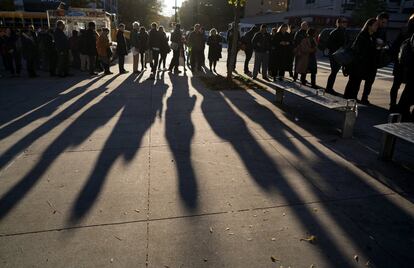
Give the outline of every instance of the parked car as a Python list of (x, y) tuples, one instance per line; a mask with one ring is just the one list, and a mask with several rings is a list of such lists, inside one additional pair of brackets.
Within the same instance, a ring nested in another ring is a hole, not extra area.
[[(327, 57), (328, 53), (327, 45), (330, 33), (336, 28), (325, 28), (323, 29), (322, 29), (319, 35), (317, 40), (318, 44), (318, 49), (322, 51), (323, 55)], [(361, 30), (360, 28), (346, 28), (346, 33), (348, 37), (349, 42), (351, 43), (354, 41)]]

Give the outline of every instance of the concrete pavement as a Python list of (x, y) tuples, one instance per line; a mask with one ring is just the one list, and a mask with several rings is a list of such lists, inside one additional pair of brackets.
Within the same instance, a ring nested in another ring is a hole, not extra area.
[[(414, 238), (414, 146), (398, 141), (395, 161), (387, 163), (376, 159), (382, 135), (371, 126), (386, 121), (389, 80), (376, 81), (372, 97), (373, 106), (361, 107), (353, 139), (341, 140), (336, 130), (340, 123), (340, 116), (289, 94), (283, 107), (273, 105), (273, 89), (241, 91), (211, 91), (189, 72), (177, 76), (161, 71), (155, 81), (147, 80), (149, 74), (148, 70), (139, 76), (132, 74), (90, 78), (82, 74), (65, 79), (43, 77), (33, 80), (21, 78), (0, 80), (0, 263), (2, 267), (308, 267), (411, 267), (413, 262)], [(320, 85), (326, 81), (327, 73), (321, 69), (318, 77)], [(225, 73), (225, 63), (220, 61), (219, 72)], [(338, 78), (338, 89), (346, 81)]]

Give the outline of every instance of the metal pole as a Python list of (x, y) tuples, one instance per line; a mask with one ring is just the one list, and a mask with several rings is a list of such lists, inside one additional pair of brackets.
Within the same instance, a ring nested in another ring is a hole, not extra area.
[(175, 8), (174, 6), (175, 12), (175, 23), (177, 24), (178, 23), (177, 16), (177, 0), (175, 0)]

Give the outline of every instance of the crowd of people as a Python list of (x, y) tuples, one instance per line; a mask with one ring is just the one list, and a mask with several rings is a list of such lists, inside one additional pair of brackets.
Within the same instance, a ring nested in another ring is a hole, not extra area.
[[(70, 67), (95, 75), (102, 71), (104, 75), (112, 74), (110, 67), (114, 58), (118, 58), (119, 74), (128, 73), (124, 66), (125, 56), (132, 52), (134, 73), (140, 73), (150, 64), (150, 79), (154, 79), (157, 70), (166, 70), (180, 74), (179, 66), (183, 66), (185, 72), (187, 66), (195, 73), (204, 69), (217, 74), (216, 66), (222, 55), (223, 39), (216, 29), (211, 29), (206, 37), (204, 28), (198, 23), (185, 34), (178, 23), (169, 38), (163, 27), (153, 22), (149, 31), (137, 22), (133, 23), (129, 43), (125, 37), (125, 24), (120, 24), (117, 29), (115, 50), (110, 38), (110, 30), (106, 28), (96, 29), (95, 22), (90, 22), (86, 30), (74, 31), (69, 38), (65, 31), (66, 26), (63, 21), (57, 21), (55, 29), (44, 28), (37, 32), (33, 27), (28, 27), (20, 31), (10, 29), (0, 30), (0, 49), (5, 69), (12, 76), (20, 76), (24, 59), (29, 77), (37, 77), (37, 70), (49, 71), (50, 75), (63, 77), (70, 76)], [(344, 94), (344, 98), (357, 99), (361, 83), (364, 79), (364, 89), (360, 103), (371, 104), (368, 100), (378, 69), (394, 61), (394, 80), (390, 93), (390, 110), (402, 112), (407, 117), (413, 104), (414, 64), (414, 14), (408, 19), (407, 27), (392, 44), (388, 45), (386, 28), (389, 18), (388, 14), (382, 13), (375, 18), (368, 19), (355, 40), (350, 40), (346, 30), (348, 22), (346, 18), (337, 18), (336, 27), (329, 35), (327, 44), (331, 70), (326, 87), (326, 93), (338, 95), (334, 88), (336, 77), (340, 70), (349, 77)], [(233, 42), (234, 30), (231, 26), (227, 33), (228, 55), (227, 64), (231, 69), (235, 69), (237, 54), (240, 50), (245, 52), (244, 73), (257, 80), (259, 72), (263, 79), (276, 81), (284, 79), (287, 72), (294, 81), (298, 81), (304, 85), (308, 84), (307, 75), (310, 75), (310, 87), (317, 88), (316, 80), (317, 70), (317, 50), (316, 31), (304, 20), (297, 31), (293, 31), (287, 23), (269, 30), (267, 25), (255, 26)], [(353, 58), (346, 64), (337, 60), (339, 53)], [(407, 84), (397, 106), (398, 91), (402, 83)], [(167, 56), (172, 51), (173, 56), (167, 70), (166, 66)], [(254, 66), (251, 72), (248, 66), (254, 54)], [(205, 63), (205, 52), (208, 46), (208, 68)], [(236, 43), (235, 56), (230, 52)]]

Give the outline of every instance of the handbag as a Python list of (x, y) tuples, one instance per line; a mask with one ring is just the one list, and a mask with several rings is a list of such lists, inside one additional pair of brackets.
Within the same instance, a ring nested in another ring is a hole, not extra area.
[(352, 49), (348, 48), (341, 48), (332, 54), (332, 56), (333, 60), (342, 66), (349, 66), (352, 62), (354, 58), (354, 55)]

